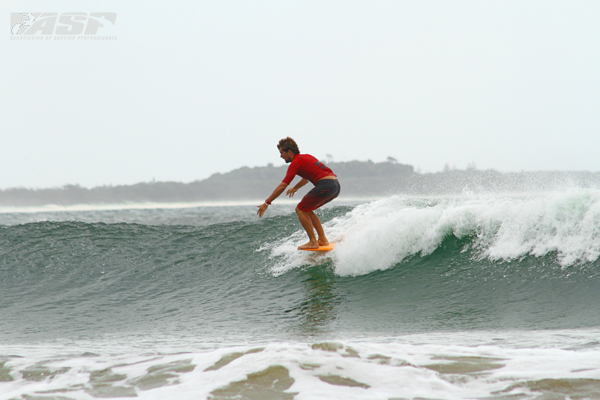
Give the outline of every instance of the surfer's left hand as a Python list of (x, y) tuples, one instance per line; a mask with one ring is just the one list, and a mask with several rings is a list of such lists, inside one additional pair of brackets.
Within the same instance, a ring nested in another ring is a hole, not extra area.
[(263, 216), (265, 212), (268, 207), (269, 206), (265, 203), (264, 203), (256, 207), (258, 207), (257, 215), (260, 217), (262, 217)]

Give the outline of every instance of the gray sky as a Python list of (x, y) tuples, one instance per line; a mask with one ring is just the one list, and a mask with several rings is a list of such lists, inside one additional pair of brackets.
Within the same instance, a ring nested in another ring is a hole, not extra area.
[[(325, 1), (183, 1), (162, 3), (137, 1), (1, 1), (4, 36), (0, 38), (0, 187), (52, 187), (75, 183), (84, 186), (129, 184), (156, 179), (188, 182), (244, 166), (283, 165), (275, 146), (279, 139), (289, 135), (297, 140), (301, 150), (323, 159), (328, 153), (337, 161), (363, 160), (384, 161), (389, 155), (424, 172), (441, 171), (446, 163), (461, 169), (474, 162), (477, 168), (503, 171), (564, 170), (600, 170), (600, 1), (589, 1)], [(11, 40), (11, 12), (116, 12), (115, 26), (102, 28), (118, 37), (111, 41), (17, 41)]]

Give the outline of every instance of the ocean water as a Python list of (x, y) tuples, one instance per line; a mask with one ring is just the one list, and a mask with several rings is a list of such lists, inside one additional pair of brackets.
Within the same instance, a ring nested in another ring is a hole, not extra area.
[(339, 244), (331, 253), (317, 254), (295, 250), (305, 239), (290, 202), (277, 202), (258, 220), (255, 204), (132, 205), (0, 210), (0, 399), (43, 400), (114, 398), (167, 399), (493, 399), (600, 399), (600, 190), (575, 188), (556, 192), (422, 197), (393, 196), (375, 200), (337, 200), (318, 211), (330, 240)]

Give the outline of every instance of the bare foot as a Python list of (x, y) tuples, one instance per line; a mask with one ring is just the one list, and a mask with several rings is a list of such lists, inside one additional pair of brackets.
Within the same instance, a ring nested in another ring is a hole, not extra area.
[(328, 240), (326, 239), (319, 239), (318, 242), (319, 246), (328, 246), (329, 244)]
[(305, 244), (298, 247), (299, 250), (312, 249), (317, 249), (319, 248), (319, 244), (316, 242), (309, 242)]

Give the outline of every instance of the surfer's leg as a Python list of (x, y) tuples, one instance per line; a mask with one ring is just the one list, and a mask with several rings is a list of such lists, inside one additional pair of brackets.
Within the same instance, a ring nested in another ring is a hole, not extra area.
[(298, 249), (311, 249), (318, 248), (319, 244), (315, 235), (314, 230), (313, 223), (309, 213), (300, 210), (296, 207), (296, 212), (298, 216), (299, 220), (309, 237), (309, 242), (303, 245), (298, 247)]
[[(322, 179), (317, 185), (303, 197), (302, 201), (298, 205), (296, 209), (299, 219), (303, 227), (306, 231), (309, 237), (309, 242), (306, 244), (299, 247), (301, 248), (318, 248), (319, 245), (324, 246), (329, 244), (320, 220), (313, 211), (326, 204), (338, 196), (340, 191), (340, 186), (337, 180)], [(315, 228), (318, 235), (318, 241), (314, 233)]]
[(307, 213), (309, 216), (313, 226), (317, 232), (318, 238), (318, 242), (319, 246), (326, 246), (329, 244), (328, 240), (326, 236), (320, 220), (316, 214), (315, 215), (314, 211), (311, 211)]

